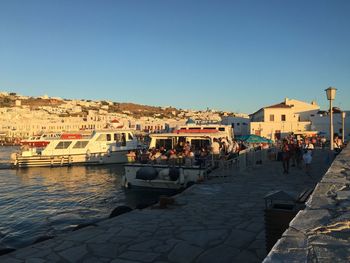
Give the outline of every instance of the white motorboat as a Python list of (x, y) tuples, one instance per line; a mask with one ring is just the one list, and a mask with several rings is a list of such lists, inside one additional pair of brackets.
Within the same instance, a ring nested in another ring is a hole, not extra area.
[[(160, 157), (148, 163), (129, 163), (125, 165), (124, 186), (129, 187), (161, 188), (164, 189), (178, 189), (185, 188), (191, 184), (204, 180), (213, 166), (213, 160), (211, 155), (198, 158), (173, 158), (169, 157), (165, 160)], [(212, 125), (208, 127), (181, 127), (173, 133), (153, 134), (151, 136), (150, 149), (157, 149), (162, 148), (164, 152), (171, 150), (184, 143), (189, 143), (192, 149), (197, 150), (203, 148), (209, 148), (215, 139), (224, 138), (228, 137), (232, 140), (232, 130), (231, 126), (217, 125)]]
[(32, 147), (32, 148), (22, 150), (20, 153), (15, 153), (11, 154), (12, 164), (15, 167), (60, 166), (79, 165), (104, 164), (125, 163), (128, 161), (127, 156), (128, 151), (137, 149), (139, 143), (131, 130), (118, 129), (120, 130), (112, 130), (94, 131), (89, 138), (78, 136), (62, 136), (58, 139), (51, 139), (44, 149)]

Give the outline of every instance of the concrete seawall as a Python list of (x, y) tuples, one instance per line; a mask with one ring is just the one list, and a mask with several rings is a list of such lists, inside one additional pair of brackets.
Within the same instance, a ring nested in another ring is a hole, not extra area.
[(350, 148), (346, 147), (337, 157), (330, 168), (322, 179), (317, 185), (311, 197), (308, 201), (304, 210), (299, 212), (290, 224), (289, 228), (270, 252), (264, 263), (275, 262), (350, 262)]
[(214, 171), (216, 177), (201, 184), (197, 184), (175, 197), (175, 204), (171, 205), (166, 209), (160, 209), (156, 206), (141, 210), (136, 210), (118, 217), (100, 222), (95, 226), (89, 227), (54, 238), (16, 251), (1, 257), (0, 262), (111, 262), (116, 263), (147, 262), (261, 262), (266, 256), (264, 222), (264, 197), (269, 191), (280, 190), (299, 193), (307, 187), (314, 187), (328, 168), (329, 164), (325, 163), (326, 152), (320, 150), (315, 152), (312, 177), (306, 175), (304, 171), (292, 166), (289, 175), (283, 175), (281, 162), (267, 160), (261, 164), (249, 166), (245, 170), (234, 167)]

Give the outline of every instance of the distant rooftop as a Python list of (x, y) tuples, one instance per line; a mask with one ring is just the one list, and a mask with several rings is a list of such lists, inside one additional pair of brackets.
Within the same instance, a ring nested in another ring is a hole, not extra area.
[(275, 104), (270, 106), (264, 107), (264, 109), (273, 108), (291, 108), (294, 106), (292, 105), (286, 105), (285, 102), (280, 102), (282, 103)]

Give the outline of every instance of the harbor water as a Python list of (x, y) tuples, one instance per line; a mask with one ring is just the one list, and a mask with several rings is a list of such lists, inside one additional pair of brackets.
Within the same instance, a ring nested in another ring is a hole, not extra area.
[(31, 244), (40, 237), (47, 236), (55, 236), (73, 229), (80, 224), (84, 224), (107, 218), (112, 210), (117, 206), (124, 205), (134, 208), (139, 204), (149, 204), (157, 201), (160, 194), (171, 194), (157, 191), (126, 190), (121, 187), (121, 180), (124, 169), (122, 165), (94, 166), (81, 166), (48, 168), (8, 169), (10, 154), (17, 149), (13, 147), (0, 147), (0, 246), (6, 246), (17, 248)]

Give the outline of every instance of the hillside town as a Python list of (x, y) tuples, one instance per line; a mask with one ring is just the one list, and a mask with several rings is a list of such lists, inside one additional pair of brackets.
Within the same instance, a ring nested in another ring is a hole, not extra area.
[[(281, 102), (264, 107), (251, 114), (245, 114), (219, 111), (208, 109), (202, 111), (178, 109), (171, 107), (157, 107), (141, 105), (130, 103), (119, 103), (105, 100), (101, 101), (70, 99), (65, 99), (57, 97), (50, 97), (46, 95), (39, 97), (24, 96), (13, 92), (0, 92), (0, 139), (2, 143), (17, 143), (22, 139), (45, 133), (74, 132), (79, 131), (99, 130), (115, 128), (125, 128), (134, 130), (139, 132), (152, 133), (168, 132), (182, 125), (186, 124), (189, 119), (195, 123), (219, 123), (232, 126), (236, 135), (244, 135), (255, 134), (273, 140), (277, 140), (291, 133), (310, 136), (319, 134), (329, 138), (329, 124), (328, 111), (321, 110), (315, 101), (309, 103), (293, 99), (286, 98)], [(334, 132), (342, 137), (342, 110), (333, 107), (334, 119)], [(345, 114), (345, 132), (350, 130), (349, 114)], [(350, 132), (346, 132), (345, 137), (349, 138)]]

